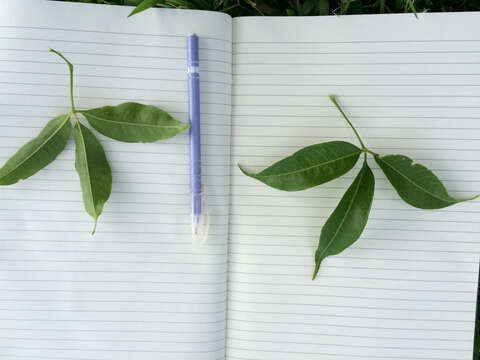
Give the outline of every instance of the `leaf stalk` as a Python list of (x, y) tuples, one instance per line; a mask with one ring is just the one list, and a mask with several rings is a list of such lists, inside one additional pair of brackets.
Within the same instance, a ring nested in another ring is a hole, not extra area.
[(57, 55), (62, 59), (65, 61), (68, 66), (69, 70), (69, 88), (71, 104), (72, 113), (77, 123), (79, 122), (79, 119), (77, 115), (77, 111), (75, 107), (73, 92), (73, 73), (74, 67), (72, 63), (58, 51), (54, 49), (51, 48), (49, 51), (56, 54)]
[(355, 134), (361, 146), (364, 151), (368, 151), (368, 150), (364, 144), (359, 134), (344, 112), (338, 104), (334, 95), (330, 95), (330, 99), (339, 111), (348, 124), (351, 128)]

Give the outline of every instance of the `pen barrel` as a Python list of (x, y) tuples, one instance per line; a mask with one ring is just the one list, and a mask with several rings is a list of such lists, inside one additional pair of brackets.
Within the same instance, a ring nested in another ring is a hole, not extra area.
[(190, 138), (190, 188), (192, 195), (192, 213), (200, 214), (201, 210), (201, 204), (200, 195), (202, 190), (201, 179), (201, 154), (200, 119), (200, 99), (199, 62), (198, 38), (195, 34), (187, 38), (187, 54), (188, 76), (188, 90), (189, 118), (190, 130), (189, 134)]
[(198, 94), (189, 97), (189, 120), (190, 128), (189, 132), (190, 140), (190, 173), (191, 193), (201, 193), (201, 148), (200, 125), (200, 100), (198, 95), (199, 93), (199, 78), (198, 74), (193, 73), (189, 75), (188, 82), (189, 92), (192, 94)]

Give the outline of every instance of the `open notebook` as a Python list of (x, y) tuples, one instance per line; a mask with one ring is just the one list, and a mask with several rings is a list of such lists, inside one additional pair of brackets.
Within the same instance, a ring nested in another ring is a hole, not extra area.
[(376, 359), (429, 360), (472, 359), (472, 353), (480, 243), (480, 201), (459, 204), (440, 211), (422, 211), (404, 205), (372, 160), (370, 164), (378, 177), (371, 217), (361, 239), (340, 255), (324, 260), (317, 280), (312, 282), (313, 254), (321, 227), (357, 171), (313, 190), (291, 193), (274, 190), (239, 173), (237, 162), (253, 170), (260, 169), (306, 145), (337, 139), (357, 142), (327, 97), (335, 93), (370, 148), (380, 153), (404, 153), (432, 168), (455, 196), (480, 193), (480, 58), (479, 13), (400, 15), (293, 18), (231, 18), (220, 13), (153, 9), (127, 20), (131, 8), (33, 0), (1, 0), (0, 5), (0, 159), (2, 163), (52, 118), (68, 108), (68, 79), (66, 65), (47, 50), (51, 47), (63, 52), (76, 66), (75, 91), (78, 109), (132, 101), (156, 104), (186, 123), (187, 117), (186, 35), (195, 32), (200, 36), (203, 175), (212, 221), (208, 243), (196, 249), (191, 245), (188, 148), (188, 133), (154, 144), (125, 144), (99, 136), (113, 169), (113, 191), (94, 237), (90, 235), (92, 219), (84, 212), (71, 143), (56, 161), (30, 179), (8, 187), (0, 187), (0, 359), (135, 360), (160, 359), (205, 360)]

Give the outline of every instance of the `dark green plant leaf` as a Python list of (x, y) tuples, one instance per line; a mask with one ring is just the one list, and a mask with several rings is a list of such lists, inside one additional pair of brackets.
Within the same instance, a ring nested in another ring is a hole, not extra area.
[(81, 111), (92, 127), (104, 135), (117, 140), (127, 142), (151, 142), (172, 137), (184, 130), (190, 127), (187, 125), (183, 125), (172, 117), (166, 112), (154, 106), (130, 102), (121, 104), (117, 106), (109, 106)]
[(305, 0), (303, 4), (302, 11), (302, 15), (305, 16), (312, 15), (312, 13), (315, 8), (317, 1), (318, 0)]
[(340, 201), (338, 205), (327, 220), (322, 229), (319, 241), (318, 247), (315, 253), (315, 268), (313, 278), (314, 280), (318, 272), (321, 262), (328, 256), (338, 254), (351, 245), (359, 238), (367, 222), (370, 211), (374, 193), (375, 179), (366, 161), (365, 161), (359, 173)]
[(375, 155), (375, 160), (383, 171), (390, 182), (404, 201), (415, 207), (425, 209), (438, 209), (452, 205), (461, 201), (450, 196), (441, 181), (426, 167), (418, 163), (414, 164), (412, 159), (402, 155), (388, 155), (381, 157)]
[(320, 15), (328, 15), (329, 13), (329, 0), (319, 0), (318, 3), (318, 8), (319, 6), (318, 13)]
[(153, 7), (158, 3), (158, 0), (144, 0), (127, 16), (129, 17), (143, 11)]
[(409, 10), (414, 13), (415, 16), (418, 20), (418, 15), (416, 9), (414, 5), (414, 1), (412, 0), (405, 0), (405, 12), (408, 12)]
[(305, 189), (325, 183), (338, 177), (346, 173), (355, 165), (362, 150), (352, 144), (341, 141), (332, 141), (306, 147), (283, 159), (274, 164), (257, 174), (249, 173), (239, 165), (242, 172), (248, 176), (252, 177), (270, 186), (281, 190), (290, 191), (296, 191)]
[(103, 207), (110, 195), (112, 184), (112, 173), (103, 148), (98, 140), (88, 128), (77, 122), (74, 128), (74, 136), (76, 148), (76, 157), (75, 166), (79, 175), (85, 208), (88, 214), (94, 218), (95, 222), (95, 226), (92, 233), (95, 233), (96, 226), (99, 215), (102, 213)]
[(0, 185), (9, 185), (18, 182), (19, 180), (28, 178), (53, 161), (65, 147), (71, 135), (71, 131), (70, 114), (64, 114), (49, 121), (39, 135), (21, 147), (5, 164), (0, 170)]

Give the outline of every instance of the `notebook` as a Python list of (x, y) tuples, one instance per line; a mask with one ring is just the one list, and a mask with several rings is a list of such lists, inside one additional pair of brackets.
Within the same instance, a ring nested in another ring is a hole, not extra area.
[(205, 245), (192, 247), (190, 217), (188, 133), (152, 144), (119, 143), (98, 134), (113, 170), (113, 189), (93, 238), (91, 218), (84, 212), (71, 141), (56, 161), (28, 180), (0, 189), (0, 359), (127, 360), (171, 359), (194, 360), (341, 360), (354, 359), (455, 360), (472, 359), (480, 243), (480, 201), (465, 202), (436, 212), (414, 209), (402, 202), (373, 161), (369, 161), (377, 179), (372, 211), (365, 232), (351, 248), (324, 261), (316, 280), (312, 281), (313, 255), (321, 228), (358, 170), (334, 181), (302, 192), (280, 192), (241, 174), (237, 162), (255, 172), (307, 145), (333, 140), (344, 140), (357, 144), (354, 136), (327, 97), (334, 93), (367, 144), (376, 153), (403, 153), (431, 168), (454, 195), (461, 197), (480, 192), (480, 60), (479, 13), (464, 13), (377, 15), (284, 18), (249, 17), (232, 19), (225, 14), (201, 11), (153, 9), (127, 19), (130, 7), (27, 0), (0, 1), (0, 159), (2, 163), (55, 116), (69, 109), (67, 67), (47, 49), (56, 48), (75, 64), (75, 92), (77, 108), (89, 108), (131, 101), (157, 105), (185, 123), (187, 119), (186, 35), (195, 32), (200, 38), (203, 181), (211, 216), (210, 236)]

